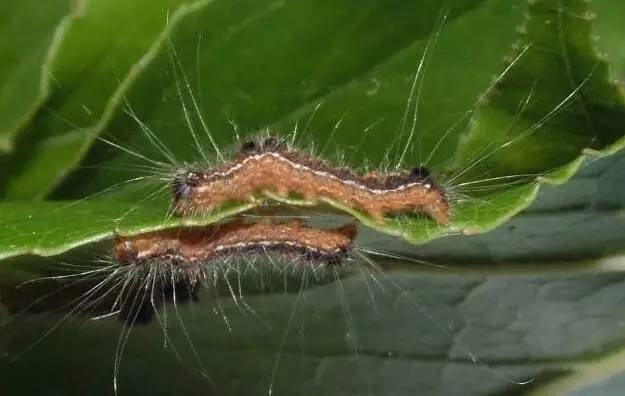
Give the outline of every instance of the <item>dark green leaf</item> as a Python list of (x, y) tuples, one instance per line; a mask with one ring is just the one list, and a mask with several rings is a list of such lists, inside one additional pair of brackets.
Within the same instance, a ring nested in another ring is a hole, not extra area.
[(616, 2), (608, 0), (593, 0), (592, 5), (592, 9), (596, 14), (596, 18), (594, 21), (595, 31), (598, 37), (597, 47), (605, 53), (607, 59), (610, 63), (614, 76), (621, 84), (625, 84), (625, 47), (620, 39), (625, 36), (625, 24), (623, 24), (622, 19), (625, 14), (625, 4), (621, 2)]
[[(466, 273), (462, 276), (442, 270), (438, 273), (398, 271), (375, 275), (382, 287), (366, 276), (351, 276), (340, 282), (310, 288), (303, 297), (287, 293), (263, 294), (246, 293), (245, 303), (259, 315), (246, 314), (227, 292), (221, 298), (205, 292), (193, 306), (179, 304), (178, 313), (212, 381), (206, 381), (196, 371), (202, 369), (193, 357), (185, 335), (172, 307), (168, 306), (168, 343), (181, 357), (179, 362), (173, 352), (156, 346), (163, 343), (163, 331), (155, 320), (148, 326), (135, 326), (124, 351), (120, 372), (120, 391), (135, 394), (153, 394), (155, 388), (164, 393), (205, 394), (211, 390), (220, 395), (241, 394), (267, 394), (277, 358), (281, 359), (274, 377), (274, 394), (305, 395), (321, 393), (333, 395), (494, 394), (522, 394), (529, 389), (548, 389), (549, 380), (567, 373), (585, 372), (587, 382), (602, 374), (588, 369), (607, 351), (618, 352), (623, 341), (625, 279), (621, 273), (504, 273)], [(89, 385), (92, 394), (109, 394), (112, 384), (113, 359), (122, 325), (113, 319), (90, 322), (68, 318), (66, 323), (15, 362), (0, 361), (1, 370), (7, 375), (4, 388), (28, 394), (56, 391), (73, 394)], [(9, 326), (20, 332), (3, 331), (3, 351), (10, 359), (42, 335), (60, 316), (50, 315), (25, 315)], [(16, 303), (18, 294), (5, 291), (4, 304)], [(62, 375), (68, 369), (77, 374), (69, 385)], [(536, 379), (530, 386), (514, 385), (513, 380)], [(71, 339), (78, 348), (67, 348), (66, 340)], [(613, 359), (609, 370), (617, 369), (618, 362)], [(136, 378), (148, 378), (149, 386)], [(295, 310), (290, 329), (291, 307)], [(79, 364), (87, 358), (94, 364)]]
[[(13, 150), (13, 139), (23, 125), (30, 118), (47, 94), (49, 82), (47, 59), (55, 52), (60, 38), (69, 21), (60, 22), (69, 11), (68, 0), (51, 0), (47, 1), (31, 0), (22, 0), (18, 1), (3, 1), (0, 6), (0, 153)], [(25, 25), (30, 28), (25, 30)]]
[[(44, 105), (17, 144), (16, 152), (3, 162), (12, 177), (0, 180), (0, 188), (4, 188), (8, 197), (24, 199), (41, 198), (81, 159), (96, 134), (107, 122), (123, 97), (125, 91), (150, 62), (164, 40), (164, 31), (174, 26), (181, 17), (208, 1), (165, 0), (149, 1), (85, 0), (77, 3), (77, 9), (58, 35), (55, 49), (47, 63), (43, 86), (48, 87), (53, 80), (53, 86)], [(15, 7), (25, 13), (35, 9), (31, 4), (19, 2)]]

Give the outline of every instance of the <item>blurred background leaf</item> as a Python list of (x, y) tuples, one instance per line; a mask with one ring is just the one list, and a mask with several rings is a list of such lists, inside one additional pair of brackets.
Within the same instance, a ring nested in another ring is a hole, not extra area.
[(625, 14), (625, 5), (621, 3), (615, 3), (608, 0), (593, 0), (592, 5), (592, 10), (595, 14), (596, 18), (594, 24), (598, 48), (601, 50), (609, 61), (614, 73), (614, 78), (622, 84), (625, 84), (625, 48), (618, 38), (625, 34), (625, 26), (623, 25), (621, 17)]
[[(16, 152), (2, 161), (6, 174), (1, 183), (7, 190), (7, 197), (24, 199), (44, 197), (54, 185), (78, 164), (94, 137), (110, 117), (122, 98), (124, 91), (151, 60), (163, 39), (161, 32), (167, 28), (166, 22), (170, 11), (172, 24), (193, 7), (180, 0), (170, 0), (121, 2), (113, 0), (96, 1), (80, 0), (75, 3), (75, 11), (65, 22), (59, 35), (53, 52), (45, 65), (46, 72), (44, 86), (50, 86), (49, 80), (54, 82), (54, 88), (47, 96), (39, 111), (25, 128), (16, 144)], [(28, 24), (29, 13), (35, 6), (24, 3), (20, 7), (23, 15), (14, 15), (12, 19), (22, 27)], [(11, 114), (15, 109), (7, 109), (6, 113)], [(146, 4), (149, 4), (149, 12), (145, 12)], [(96, 132), (84, 131), (90, 127)]]
[[(2, 78), (0, 82), (0, 152), (7, 152), (13, 149), (13, 139), (45, 98), (48, 90), (48, 79), (46, 63), (48, 56), (53, 56), (57, 43), (54, 38), (60, 39), (68, 22), (60, 22), (69, 11), (69, 3), (65, 0), (54, 0), (43, 2), (26, 0), (19, 2), (1, 2), (0, 7), (0, 74)], [(25, 23), (29, 25), (30, 29), (24, 29)]]

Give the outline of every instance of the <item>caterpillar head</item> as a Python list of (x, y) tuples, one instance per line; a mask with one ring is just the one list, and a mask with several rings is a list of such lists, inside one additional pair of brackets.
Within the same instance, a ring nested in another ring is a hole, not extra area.
[(247, 141), (242, 144), (240, 149), (240, 153), (246, 155), (258, 154), (262, 153), (282, 151), (286, 149), (286, 144), (277, 137), (269, 137), (265, 138), (259, 139), (254, 139)]
[(418, 167), (413, 168), (408, 176), (409, 182), (418, 182), (426, 184), (435, 184), (433, 177), (429, 169), (425, 167), (421, 166), (416, 166)]
[(202, 178), (202, 174), (198, 172), (192, 171), (186, 171), (175, 175), (172, 183), (172, 187), (174, 195), (177, 200), (184, 199), (188, 198), (191, 193), (192, 189), (196, 187), (200, 184)]
[(138, 259), (138, 250), (134, 242), (131, 238), (117, 237), (114, 242), (113, 256), (117, 262), (123, 265), (136, 262)]

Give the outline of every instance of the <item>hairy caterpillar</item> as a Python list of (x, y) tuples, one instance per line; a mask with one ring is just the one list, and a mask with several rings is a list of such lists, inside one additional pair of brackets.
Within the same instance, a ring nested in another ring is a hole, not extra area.
[(270, 190), (285, 198), (292, 191), (310, 201), (317, 201), (322, 198), (332, 199), (367, 213), (379, 223), (383, 223), (386, 214), (410, 211), (422, 212), (442, 224), (449, 224), (449, 203), (442, 189), (435, 185), (428, 171), (420, 166), (409, 172), (381, 173), (373, 172), (362, 176), (347, 168), (334, 167), (320, 159), (310, 157), (289, 148), (275, 136), (259, 140), (252, 140), (245, 142), (236, 158), (208, 171), (186, 171), (177, 176), (173, 182), (175, 211), (185, 216), (212, 211), (227, 201), (253, 201), (255, 192)]
[(280, 222), (263, 221), (254, 223), (236, 219), (227, 223), (203, 227), (179, 228), (127, 237), (117, 237), (114, 242), (113, 257), (122, 266), (149, 266), (165, 264), (183, 274), (183, 279), (193, 286), (206, 277), (204, 269), (233, 259), (242, 257), (269, 254), (306, 266), (313, 262), (329, 265), (340, 265), (349, 255), (356, 233), (356, 225), (350, 224), (333, 229), (317, 229), (303, 225), (299, 220)]

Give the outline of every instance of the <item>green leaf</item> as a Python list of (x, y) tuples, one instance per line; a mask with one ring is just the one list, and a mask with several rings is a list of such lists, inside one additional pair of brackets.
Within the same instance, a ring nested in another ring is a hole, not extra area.
[[(2, 229), (2, 238), (0, 238), (0, 259), (17, 255), (32, 254), (47, 256), (56, 255), (79, 246), (111, 238), (116, 234), (135, 234), (178, 226), (188, 226), (215, 222), (236, 213), (249, 209), (253, 205), (233, 207), (230, 211), (226, 208), (213, 216), (202, 218), (174, 218), (165, 216), (168, 206), (167, 201), (154, 202), (150, 205), (139, 205), (135, 202), (102, 199), (83, 202), (55, 202), (51, 201), (29, 202), (8, 202), (0, 203), (0, 225)], [(154, 227), (154, 217), (161, 219), (159, 227)]]
[[(621, 254), (625, 251), (625, 235), (621, 232), (625, 227), (625, 150), (612, 156), (586, 161), (575, 176), (565, 184), (554, 186), (547, 186), (540, 191), (536, 200), (530, 207), (495, 230), (484, 234), (467, 236), (452, 236), (433, 241), (418, 248), (419, 255), (426, 259), (471, 263), (476, 261), (523, 262), (540, 260), (544, 262), (574, 260), (590, 257), (597, 257)], [(414, 249), (398, 245), (395, 250), (406, 252)]]
[(593, 0), (592, 5), (592, 9), (596, 14), (596, 18), (594, 22), (595, 30), (598, 36), (597, 47), (604, 52), (607, 59), (610, 63), (614, 78), (622, 84), (625, 84), (625, 48), (619, 39), (625, 35), (625, 25), (623, 25), (621, 16), (625, 15), (625, 4), (620, 2), (616, 3), (609, 0)]
[[(205, 93), (206, 109), (223, 109), (208, 120), (210, 126), (227, 125), (223, 110), (232, 108), (230, 115), (247, 128), (263, 125), (267, 119), (293, 109), (299, 102), (318, 96), (354, 73), (358, 73), (404, 45), (412, 38), (429, 34), (442, 5), (402, 4), (396, 7), (375, 1), (355, 11), (352, 2), (322, 4), (314, 2), (316, 18), (308, 18), (294, 30), (290, 22), (299, 16), (308, 14), (314, 3), (253, 2), (213, 2), (205, 0), (181, 8), (169, 18), (168, 30), (175, 30), (177, 23), (182, 25), (172, 38), (177, 52), (189, 75), (199, 67), (202, 72), (200, 89)], [(128, 95), (132, 104), (152, 127), (156, 124), (147, 113), (159, 114), (158, 121), (168, 123), (167, 117), (180, 119), (181, 115), (175, 99), (174, 79), (171, 75), (163, 77), (168, 65), (167, 49), (160, 51), (159, 59), (151, 66), (152, 59), (161, 46), (163, 37), (157, 35), (165, 22), (166, 6), (174, 0), (163, 1), (162, 7), (149, 6), (150, 12), (134, 12), (145, 8), (135, 1), (124, 6), (128, 10), (118, 10), (113, 0), (101, 4), (94, 3), (91, 17), (76, 29), (76, 41), (68, 41), (68, 54), (59, 54), (60, 70), (69, 80), (52, 100), (52, 114), (44, 112), (33, 125), (37, 135), (46, 137), (35, 147), (21, 153), (13, 167), (14, 176), (5, 187), (7, 197), (14, 198), (43, 197), (68, 171), (75, 167), (95, 138), (110, 121), (117, 133), (137, 130), (136, 124), (123, 119), (122, 111), (111, 121), (112, 111), (119, 107), (123, 95)], [(42, 161), (40, 157), (49, 156), (60, 134), (68, 134), (67, 121), (84, 129), (83, 138), (69, 142), (60, 150), (76, 152), (73, 156), (55, 155), (56, 161)], [(98, 34), (90, 35), (97, 44), (91, 52), (75, 51), (82, 47), (83, 32), (92, 30)], [(108, 21), (117, 16), (133, 19), (132, 23), (117, 23), (132, 30), (127, 32), (113, 27)], [(450, 7), (453, 16), (479, 1), (464, 1)], [(134, 30), (136, 14), (146, 19), (146, 32)], [(110, 47), (111, 38), (101, 39), (102, 33), (118, 36), (120, 44)], [(139, 74), (142, 80), (132, 92), (125, 91)], [(87, 74), (87, 82), (77, 78), (93, 67), (94, 61), (97, 69)], [(302, 48), (306, 48), (308, 56), (295, 63)], [(342, 48), (352, 48), (350, 56), (342, 56)], [(311, 80), (310, 86), (301, 87), (303, 77)], [(326, 43), (334, 41), (335, 51), (328, 51)], [(133, 47), (123, 43), (128, 37), (133, 37)], [(117, 82), (133, 64), (125, 81)], [(96, 60), (107, 58), (111, 65)], [(170, 99), (166, 104), (154, 98)], [(147, 44), (153, 44), (144, 56)], [(75, 61), (66, 66), (66, 58)]]
[[(211, 390), (218, 394), (266, 394), (272, 381), (276, 359), (281, 359), (275, 371), (274, 394), (305, 395), (322, 393), (331, 395), (462, 394), (472, 395), (525, 393), (529, 390), (553, 389), (548, 386), (566, 378), (563, 374), (585, 371), (586, 383), (602, 374), (596, 371), (589, 379), (589, 368), (596, 363), (605, 363), (612, 353), (622, 356), (625, 282), (623, 272), (573, 272), (569, 265), (550, 273), (510, 269), (466, 271), (460, 277), (456, 271), (392, 271), (375, 275), (377, 283), (359, 272), (336, 283), (314, 286), (298, 297), (296, 286), (292, 293), (245, 292), (245, 304), (259, 316), (251, 315), (226, 292), (220, 296), (209, 290), (192, 304), (178, 304), (178, 312), (168, 305), (167, 349), (154, 346), (163, 344), (163, 331), (157, 322), (134, 328), (120, 363), (120, 391), (135, 394), (170, 393), (201, 394)], [(62, 392), (89, 385), (95, 394), (108, 394), (112, 385), (113, 360), (122, 324), (112, 320), (88, 321), (70, 318), (33, 349), (14, 361), (8, 361), (62, 319), (58, 314), (22, 315), (3, 332), (1, 369), (6, 375), (5, 388), (28, 394), (41, 394), (41, 390)], [(24, 286), (11, 294), (5, 287), (2, 301), (15, 310)], [(189, 348), (187, 334), (212, 381), (207, 381), (196, 372), (201, 369)], [(76, 378), (68, 385), (61, 373), (72, 370)], [(623, 359), (609, 361), (610, 371), (623, 366)], [(535, 379), (528, 387), (510, 383), (525, 379)], [(17, 269), (29, 267), (24, 260), (13, 263)], [(93, 365), (79, 364), (88, 356)], [(70, 338), (78, 348), (66, 348)], [(136, 378), (149, 378), (148, 387)]]
[[(106, 124), (123, 97), (125, 91), (152, 60), (164, 40), (165, 31), (173, 27), (182, 16), (210, 0), (193, 3), (185, 0), (163, 0), (151, 1), (85, 0), (78, 3), (76, 11), (66, 21), (56, 38), (56, 45), (46, 64), (46, 73), (43, 84), (48, 95), (44, 107), (39, 111), (17, 143), (16, 152), (3, 162), (12, 177), (0, 180), (0, 186), (8, 197), (24, 199), (44, 197), (49, 191), (83, 156), (94, 137)], [(35, 8), (27, 3), (16, 3), (16, 8), (25, 13)], [(53, 86), (49, 88), (49, 80), (53, 80)]]
[[(563, 183), (573, 174), (586, 156), (603, 156), (612, 154), (625, 144), (622, 125), (625, 119), (623, 91), (612, 82), (607, 65), (596, 54), (592, 42), (589, 12), (585, 1), (569, 1), (565, 5), (557, 1), (540, 1), (531, 4), (529, 17), (526, 24), (526, 41), (517, 64), (497, 85), (497, 90), (480, 109), (469, 130), (462, 140), (456, 155), (456, 164), (467, 183), (473, 184), (477, 174), (504, 178), (519, 174), (539, 174), (532, 185)], [(474, 152), (487, 152), (486, 156), (475, 161)], [(516, 208), (524, 209), (525, 205)]]
[[(504, 76), (500, 75), (496, 88), (479, 107), (459, 145), (454, 164), (442, 164), (450, 175), (464, 174), (448, 188), (462, 192), (462, 182), (483, 188), (490, 186), (478, 182), (485, 176), (510, 178), (514, 182), (487, 194), (468, 194), (470, 199), (455, 204), (452, 232), (477, 233), (494, 228), (530, 204), (541, 183), (562, 183), (572, 175), (583, 160), (582, 152), (603, 155), (611, 154), (623, 144), (621, 127), (625, 114), (622, 92), (612, 84), (606, 66), (597, 56), (591, 42), (590, 23), (584, 12), (585, 3), (570, 2), (570, 13), (548, 2), (534, 4), (527, 22), (525, 43), (531, 43), (529, 49), (521, 42), (516, 45), (524, 50)], [(406, 78), (414, 68), (418, 46), (407, 49), (345, 86), (333, 90), (324, 100), (325, 108), (309, 110), (315, 115), (308, 129), (323, 142), (326, 135), (334, 137), (330, 150), (356, 146), (357, 152), (348, 161), (357, 166), (366, 160), (378, 164), (382, 161), (388, 147), (388, 131), (394, 123), (388, 123), (369, 132), (365, 140), (361, 135), (366, 126), (389, 117), (389, 102), (400, 111), (407, 94), (399, 95), (402, 86), (395, 81), (401, 76), (409, 89), (411, 80)], [(423, 125), (437, 125), (438, 136), (426, 128), (419, 141), (425, 149), (414, 144), (408, 152), (407, 164), (423, 163), (423, 152), (430, 153), (442, 141), (441, 158), (449, 156), (462, 129), (451, 130), (452, 134), (440, 136), (458, 123), (458, 113), (474, 105), (474, 98), (484, 86), (465, 84), (468, 93), (461, 92), (446, 111), (441, 111), (441, 97), (427, 91), (422, 103), (433, 102), (436, 107), (423, 115)], [(417, 242), (434, 238), (450, 231), (422, 219), (401, 219), (389, 222), (381, 227), (362, 214), (349, 212), (370, 227)], [(457, 57), (458, 38), (492, 16), (492, 9), (485, 7), (483, 13), (476, 13), (463, 18), (473, 23), (450, 25), (447, 39), (456, 45), (444, 49)], [(273, 130), (287, 130), (308, 111), (302, 110), (274, 124)], [(428, 81), (439, 82), (450, 73), (444, 69)], [(212, 128), (222, 140), (227, 126)], [(532, 181), (531, 177), (513, 177), (528, 174), (544, 175)], [(372, 85), (378, 87), (375, 95), (367, 101)], [(340, 119), (341, 123), (338, 133), (333, 135), (333, 126)], [(344, 111), (340, 103), (358, 103)], [(490, 66), (496, 58), (491, 58), (483, 63)], [(396, 110), (394, 124), (402, 113)], [(444, 61), (433, 58), (433, 66)], [(185, 127), (181, 126), (168, 128), (177, 131)], [(402, 145), (397, 145), (394, 151), (401, 152)], [(339, 203), (329, 203), (345, 211)], [(400, 136), (407, 131), (394, 129)], [(519, 112), (519, 105), (526, 102), (525, 107)], [(161, 134), (167, 142), (167, 132)], [(514, 20), (514, 12), (507, 17)], [(135, 142), (134, 147), (145, 147)], [(343, 118), (341, 112), (351, 116)], [(592, 145), (593, 151), (585, 150)], [(96, 183), (103, 178), (95, 177)], [(544, 26), (553, 26), (545, 31)]]
[[(61, 20), (69, 12), (68, 0), (52, 0), (43, 2), (36, 0), (24, 0), (22, 1), (7, 1), (0, 3), (0, 77), (0, 147), (0, 153), (12, 151), (13, 147), (13, 139), (45, 98), (48, 90), (48, 78), (45, 64), (48, 58), (56, 49), (57, 39), (62, 35), (69, 19)], [(28, 32), (24, 30), (24, 26), (29, 26)]]
[[(231, 117), (238, 122), (242, 131), (248, 131), (277, 118), (289, 119), (293, 108), (302, 107), (298, 102), (317, 103), (318, 96), (329, 90), (331, 95), (348, 91), (363, 79), (370, 81), (370, 76), (359, 76), (360, 70), (375, 65), (374, 73), (383, 74), (379, 77), (398, 81), (389, 89), (384, 88), (395, 102), (393, 116), (396, 121), (401, 115), (402, 107), (410, 86), (409, 75), (413, 73), (427, 39), (418, 40), (408, 48), (404, 49), (404, 42), (414, 36), (418, 39), (422, 33), (406, 23), (404, 28), (405, 36), (398, 40), (390, 37), (383, 44), (378, 34), (367, 36), (372, 30), (372, 23), (383, 23), (384, 18), (380, 19), (371, 11), (355, 27), (366, 32), (359, 34), (351, 32), (345, 36), (359, 42), (368, 37), (370, 47), (346, 56), (329, 58), (334, 67), (324, 66), (326, 76), (316, 69), (323, 65), (322, 59), (326, 54), (317, 55), (309, 54), (311, 61), (289, 71), (295, 75), (287, 79), (280, 74), (271, 80), (259, 79), (258, 74), (270, 69), (281, 67), (284, 73), (289, 72), (285, 65), (273, 66), (276, 60), (294, 57), (288, 51), (300, 52), (300, 48), (316, 48), (320, 45), (305, 44), (307, 39), (313, 42), (325, 41), (325, 37), (303, 36), (299, 41), (281, 49), (284, 53), (277, 56), (258, 56), (266, 65), (256, 61), (256, 74), (247, 64), (236, 57), (238, 53), (230, 54), (232, 47), (241, 47), (237, 42), (252, 40), (259, 36), (251, 27), (242, 31), (229, 42), (221, 44), (219, 35), (210, 42), (204, 35), (200, 54), (209, 59), (196, 62), (198, 32), (196, 26), (213, 26), (209, 23), (188, 23), (192, 28), (179, 32), (172, 38), (177, 56), (193, 84), (198, 79), (194, 74), (198, 63), (208, 73), (209, 77), (200, 76), (202, 85), (197, 91), (198, 100), (202, 100), (205, 108), (229, 108), (229, 113), (206, 112), (207, 123), (223, 146), (234, 137), (228, 121)], [(165, 71), (171, 73), (168, 56), (165, 52), (160, 66), (155, 62), (129, 94), (130, 102), (143, 121), (158, 132), (159, 136), (181, 159), (198, 157), (196, 151), (186, 140), (179, 137), (186, 127), (176, 95), (174, 78), (170, 75), (163, 82), (161, 87), (154, 84)], [(520, 10), (514, 8), (508, 11), (504, 18), (494, 20), (491, 15), (498, 10), (498, 6), (490, 5), (476, 15), (467, 13), (455, 18), (453, 8), (448, 19), (463, 20), (454, 30), (452, 37), (447, 38), (446, 60), (458, 49), (466, 50), (466, 46), (459, 46), (454, 39), (466, 36), (467, 30), (490, 19), (490, 24), (481, 29), (474, 42), (483, 42), (494, 36), (489, 28), (496, 27), (503, 33), (494, 42), (502, 53), (506, 51), (513, 36)], [(87, 189), (78, 190), (86, 194), (96, 192), (119, 181), (119, 179), (110, 179), (110, 173), (99, 172), (96, 176), (90, 175), (71, 180), (71, 187), (61, 187), (59, 197), (76, 196), (75, 190), (86, 183)], [(485, 70), (478, 79), (484, 83), (500, 68), (500, 54), (494, 53), (490, 57), (472, 56), (463, 65), (471, 69), (475, 67), (475, 62), (484, 60)], [(483, 86), (476, 83), (454, 101), (451, 110), (452, 114), (472, 103), (473, 97)], [(407, 17), (422, 18), (426, 13), (430, 18), (422, 21), (423, 29), (432, 29), (440, 10), (439, 6), (420, 12), (402, 12)], [(220, 86), (232, 71), (219, 67), (221, 63), (244, 64), (247, 70), (239, 73), (231, 88), (224, 88)], [(298, 13), (298, 7), (292, 10), (276, 11), (275, 21), (253, 20), (260, 28), (266, 29), (292, 18), (291, 13)], [(109, 130), (118, 131), (138, 130), (137, 124), (130, 118), (120, 113)], [(262, 80), (267, 87), (255, 88), (254, 105), (265, 103), (263, 108), (272, 109), (268, 115), (250, 106), (249, 95), (243, 96), (242, 92)], [(336, 137), (339, 142), (348, 143), (353, 137), (354, 132), (358, 133), (363, 122), (372, 123), (371, 118), (359, 120), (359, 125), (349, 126)], [(141, 133), (135, 133), (134, 140), (127, 144), (132, 148), (141, 147), (142, 154), (151, 155), (154, 150)], [(347, 17), (350, 13), (338, 14), (338, 19), (334, 25), (337, 32), (329, 32), (328, 35), (338, 36), (349, 27), (341, 18)], [(370, 145), (371, 139), (366, 150), (362, 150), (354, 160), (356, 164), (361, 161), (364, 154), (374, 152), (379, 157), (379, 145)], [(36, 174), (30, 177), (38, 186), (46, 176), (42, 162)], [(302, 92), (298, 82), (295, 86), (279, 87), (285, 84), (292, 85), (302, 78), (311, 87)], [(330, 129), (315, 128), (321, 141), (331, 133)], [(153, 103), (148, 99), (161, 96), (169, 97), (169, 101)], [(368, 103), (368, 107), (374, 107), (382, 101), (373, 100)], [(382, 134), (377, 133), (377, 142), (388, 140)], [(385, 107), (376, 117), (387, 114), (390, 107)], [(94, 149), (95, 165), (102, 159)], [(218, 53), (214, 55), (210, 50), (218, 44), (224, 48), (217, 47)], [(286, 102), (284, 92), (292, 92), (291, 99)], [(449, 117), (438, 122), (444, 125), (452, 121)], [(352, 97), (348, 103), (358, 103), (359, 97)], [(122, 165), (128, 162), (128, 157), (116, 161)], [(207, 11), (201, 18), (206, 19), (213, 16)], [(390, 232), (405, 233), (395, 228), (388, 228)], [(336, 79), (344, 79), (339, 86), (335, 84)], [(359, 89), (358, 95), (366, 95), (365, 90)], [(357, 64), (356, 59), (362, 59), (363, 64)], [(319, 74), (316, 79), (309, 76)], [(340, 107), (330, 106), (331, 110)], [(374, 19), (371, 24), (367, 18)], [(390, 42), (393, 48), (387, 48)], [(394, 48), (396, 53), (389, 52)], [(266, 51), (261, 47), (258, 51)], [(347, 44), (346, 48), (354, 47)], [(383, 128), (376, 131), (384, 132)]]

